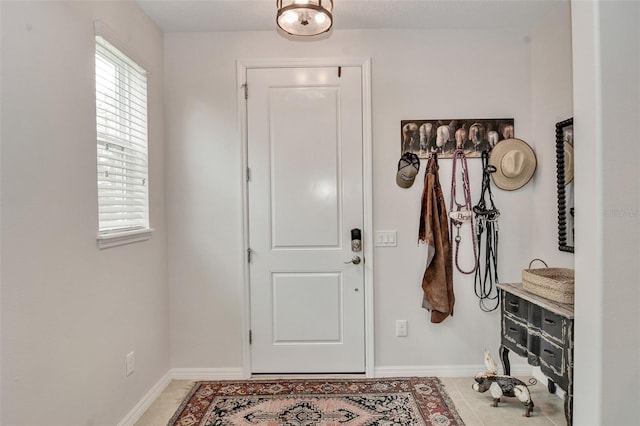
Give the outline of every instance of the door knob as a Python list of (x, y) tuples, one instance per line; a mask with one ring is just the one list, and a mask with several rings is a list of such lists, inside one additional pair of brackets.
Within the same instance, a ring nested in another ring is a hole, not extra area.
[(352, 263), (356, 265), (360, 264), (361, 262), (361, 258), (357, 255), (353, 257), (353, 259), (347, 262), (343, 262), (346, 264)]

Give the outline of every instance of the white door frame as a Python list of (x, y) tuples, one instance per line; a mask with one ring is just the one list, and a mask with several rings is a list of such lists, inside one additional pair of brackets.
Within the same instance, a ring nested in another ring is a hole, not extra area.
[[(256, 68), (328, 67), (351, 66), (360, 67), (362, 72), (362, 93), (363, 177), (363, 205), (364, 218), (363, 231), (365, 310), (365, 372), (367, 377), (374, 377), (374, 339), (373, 256), (373, 194), (371, 112), (371, 79), (370, 58), (271, 58), (269, 59), (245, 59), (237, 61), (237, 96), (238, 116), (242, 150), (242, 169), (243, 183), (242, 187), (243, 235), (243, 248), (245, 256), (249, 247), (249, 222), (247, 172), (248, 166), (247, 109), (245, 94), (246, 70)], [(249, 265), (246, 261), (243, 272), (244, 294), (243, 307), (242, 364), (244, 377), (248, 379), (251, 375), (251, 351), (249, 343), (250, 313), (250, 282)], [(248, 91), (250, 96), (251, 87)]]

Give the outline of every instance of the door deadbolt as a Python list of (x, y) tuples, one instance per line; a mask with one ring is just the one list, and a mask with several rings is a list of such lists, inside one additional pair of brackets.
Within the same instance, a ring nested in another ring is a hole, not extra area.
[(355, 228), (351, 230), (351, 247), (353, 252), (360, 252), (362, 249), (362, 243), (361, 230), (357, 228)]

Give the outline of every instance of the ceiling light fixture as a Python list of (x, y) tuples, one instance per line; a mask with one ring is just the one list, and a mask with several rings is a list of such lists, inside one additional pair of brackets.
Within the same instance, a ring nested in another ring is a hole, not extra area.
[(333, 22), (332, 12), (333, 6), (333, 0), (276, 0), (278, 10), (276, 20), (279, 27), (289, 34), (299, 36), (312, 36), (324, 33), (331, 29)]

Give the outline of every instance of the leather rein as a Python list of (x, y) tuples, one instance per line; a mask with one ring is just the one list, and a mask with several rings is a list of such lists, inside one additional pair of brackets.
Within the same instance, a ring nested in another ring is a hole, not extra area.
[[(450, 211), (449, 215), (450, 219), (450, 241), (455, 241), (455, 245), (454, 256), (456, 268), (463, 274), (472, 274), (478, 269), (478, 257), (476, 245), (476, 236), (474, 233), (474, 227), (471, 196), (470, 193), (469, 176), (466, 158), (463, 149), (456, 149), (453, 153), (453, 157), (452, 174)], [(459, 263), (459, 250), (462, 239), (460, 235), (460, 229), (464, 223), (469, 223), (469, 228), (474, 255), (474, 262), (473, 267), (469, 270), (463, 270)], [(457, 164), (459, 161), (461, 165), (461, 175), (463, 194), (464, 199), (463, 203), (458, 203), (457, 198)], [(453, 239), (453, 228), (456, 227), (456, 235)]]
[[(496, 310), (500, 304), (499, 293), (497, 286), (499, 282), (498, 275), (498, 219), (501, 213), (495, 206), (492, 195), (490, 174), (496, 171), (496, 167), (488, 164), (489, 155), (485, 150), (481, 155), (483, 171), (481, 198), (473, 209), (476, 220), (476, 231), (478, 262), (478, 266), (475, 272), (474, 283), (475, 294), (479, 299), (479, 304), (482, 311), (489, 312)], [(479, 266), (482, 250), (483, 235), (485, 248), (484, 269)], [(487, 193), (491, 206), (487, 208), (485, 197)]]

